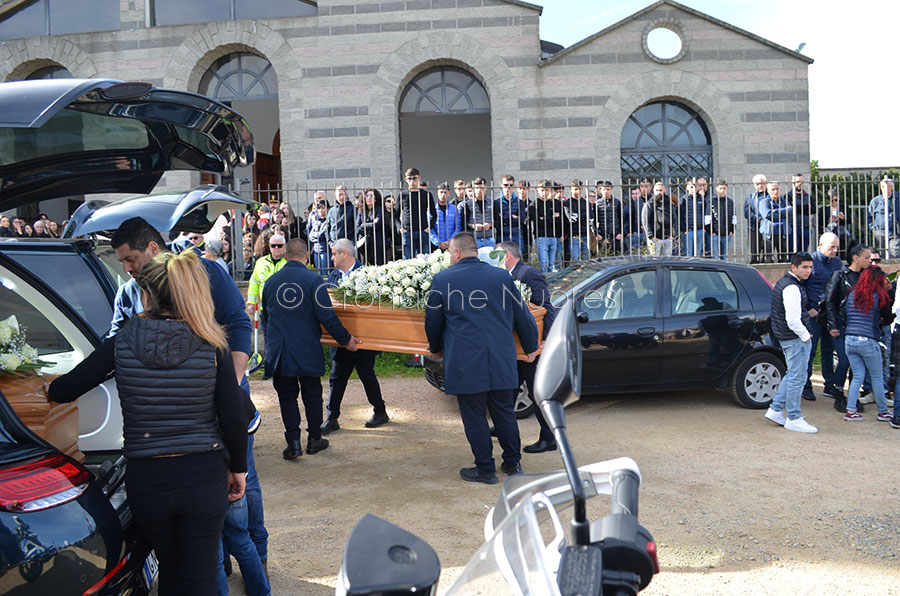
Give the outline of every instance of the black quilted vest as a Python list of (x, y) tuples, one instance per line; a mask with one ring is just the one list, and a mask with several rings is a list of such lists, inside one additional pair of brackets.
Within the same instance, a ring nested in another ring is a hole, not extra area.
[(124, 423), (124, 454), (129, 458), (199, 453), (223, 449), (214, 403), (216, 380), (216, 349), (193, 333), (186, 323), (180, 321), (134, 317), (115, 337), (115, 372)]
[(790, 340), (800, 338), (787, 326), (785, 307), (783, 300), (783, 290), (790, 285), (797, 285), (801, 295), (801, 321), (808, 331), (812, 331), (812, 320), (807, 309), (807, 297), (805, 285), (788, 272), (783, 277), (777, 282), (773, 290), (770, 319), (770, 325), (774, 336), (779, 340)]

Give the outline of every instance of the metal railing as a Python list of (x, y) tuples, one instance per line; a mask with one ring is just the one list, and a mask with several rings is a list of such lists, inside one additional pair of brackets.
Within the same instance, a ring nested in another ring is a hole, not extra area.
[[(329, 244), (339, 238), (348, 238), (357, 248), (359, 260), (366, 264), (380, 264), (442, 247), (456, 231), (472, 231), (481, 247), (505, 240), (516, 240), (526, 260), (546, 273), (586, 258), (643, 254), (669, 254), (724, 259), (747, 263), (784, 262), (797, 250), (815, 251), (820, 234), (831, 231), (841, 239), (841, 255), (858, 242), (881, 252), (883, 257), (900, 257), (900, 201), (892, 181), (804, 182), (795, 187), (791, 180), (767, 181), (766, 186), (745, 182), (723, 186), (687, 180), (660, 188), (653, 183), (581, 185), (533, 180), (525, 187), (507, 181), (449, 189), (430, 187), (413, 191), (394, 183), (362, 188), (325, 189), (307, 188), (242, 191), (238, 194), (259, 204), (256, 213), (236, 214), (236, 220), (224, 231), (231, 243), (230, 265), (236, 280), (248, 280), (255, 260), (268, 253), (268, 236), (278, 231), (288, 239), (300, 236), (309, 242), (310, 261), (325, 274), (331, 267)], [(882, 190), (892, 191), (886, 202)]]

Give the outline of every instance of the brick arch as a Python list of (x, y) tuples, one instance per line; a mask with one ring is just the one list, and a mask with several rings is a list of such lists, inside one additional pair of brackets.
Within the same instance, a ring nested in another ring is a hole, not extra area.
[(727, 95), (713, 83), (693, 73), (666, 69), (633, 78), (615, 91), (605, 105), (601, 120), (606, 122), (607, 126), (598, 130), (595, 146), (598, 167), (607, 171), (620, 172), (620, 146), (621, 134), (627, 119), (632, 113), (643, 105), (657, 101), (676, 101), (690, 107), (702, 117), (710, 132), (713, 149), (713, 164), (717, 177), (740, 172), (744, 163), (743, 131), (738, 113), (732, 107)]
[(373, 153), (371, 170), (373, 178), (392, 179), (396, 177), (400, 161), (399, 146), (399, 102), (401, 94), (417, 74), (436, 66), (457, 66), (470, 72), (483, 84), (491, 103), (492, 163), (494, 170), (500, 172), (513, 171), (516, 164), (510, 159), (511, 151), (499, 151), (501, 145), (498, 141), (501, 137), (506, 145), (516, 142), (517, 126), (513, 75), (503, 59), (493, 50), (468, 35), (440, 31), (408, 41), (386, 58), (373, 78), (369, 109), (371, 120), (370, 133), (372, 139), (379, 139), (384, 150)]
[(230, 21), (226, 23), (209, 23), (199, 27), (185, 36), (185, 40), (175, 51), (168, 65), (163, 81), (163, 87), (196, 91), (204, 73), (216, 60), (231, 53), (244, 51), (260, 55), (270, 62), (276, 73), (280, 88), (289, 81), (300, 77), (300, 66), (296, 59), (293, 50), (281, 35), (264, 24), (251, 21)]
[(23, 79), (38, 69), (49, 66), (60, 66), (66, 68), (76, 78), (92, 78), (100, 76), (92, 60), (72, 42), (58, 37), (44, 36), (26, 41), (22, 40), (11, 41), (0, 47), (0, 80), (9, 81)]

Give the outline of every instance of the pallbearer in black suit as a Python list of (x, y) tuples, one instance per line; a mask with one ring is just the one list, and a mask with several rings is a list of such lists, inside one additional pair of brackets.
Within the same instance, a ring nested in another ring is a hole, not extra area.
[[(364, 387), (368, 401), (373, 407), (374, 413), (365, 423), (365, 427), (374, 428), (383, 425), (389, 421), (379, 383), (375, 374), (374, 367), (377, 351), (360, 349), (354, 352), (346, 349), (331, 347), (332, 368), (329, 380), (330, 394), (327, 406), (327, 419), (320, 429), (323, 435), (339, 429), (340, 406), (350, 377), (355, 367)], [(331, 287), (335, 287), (354, 270), (362, 266), (356, 257), (356, 247), (348, 239), (340, 239), (332, 245), (332, 260), (335, 268), (329, 274), (328, 282)]]
[(307, 452), (312, 455), (328, 447), (328, 441), (321, 436), (322, 414), (322, 388), (320, 379), (326, 370), (321, 345), (321, 325), (347, 350), (355, 351), (361, 342), (347, 332), (335, 314), (327, 290), (327, 285), (320, 275), (307, 268), (308, 251), (306, 242), (301, 239), (293, 239), (286, 245), (286, 265), (267, 280), (261, 299), (264, 309), (261, 315), (267, 319), (265, 374), (272, 377), (274, 387), (278, 395), (287, 446), (283, 453), (284, 459), (295, 459), (302, 454), (300, 439), (300, 416), (297, 399), (302, 396), (308, 424)]
[(435, 275), (427, 299), (425, 327), (431, 353), (437, 358), (443, 353), (446, 393), (457, 395), (463, 426), (474, 456), (475, 467), (460, 469), (460, 475), (465, 481), (497, 484), (490, 432), (486, 417), (486, 410), (490, 412), (503, 452), (501, 470), (507, 474), (521, 473), (520, 441), (517, 422), (513, 410), (514, 391), (518, 384), (513, 329), (518, 333), (522, 345), (532, 362), (538, 347), (537, 327), (512, 278), (505, 272), (478, 259), (475, 237), (469, 231), (453, 235), (449, 246), (451, 267)]
[[(536, 269), (521, 261), (521, 253), (517, 244), (513, 242), (506, 241), (500, 243), (497, 247), (506, 251), (505, 260), (505, 266), (515, 280), (520, 281), (529, 287), (532, 291), (530, 302), (535, 305), (544, 307), (547, 311), (543, 320), (543, 335), (541, 342), (546, 338), (556, 314), (556, 310), (551, 303), (551, 295), (545, 277)], [(525, 453), (538, 453), (557, 450), (557, 446), (553, 432), (547, 424), (541, 412), (540, 407), (535, 406), (535, 414), (540, 426), (540, 433), (538, 441), (523, 448)], [(534, 396), (534, 380), (538, 356), (533, 362), (517, 361), (519, 386), (525, 381), (532, 402), (536, 404)]]

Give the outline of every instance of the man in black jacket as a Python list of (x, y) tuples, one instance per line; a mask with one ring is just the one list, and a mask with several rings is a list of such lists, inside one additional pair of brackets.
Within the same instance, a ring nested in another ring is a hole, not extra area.
[(313, 454), (328, 448), (328, 440), (321, 437), (322, 413), (322, 388), (320, 380), (325, 371), (325, 362), (321, 347), (321, 329), (322, 325), (348, 351), (356, 351), (360, 342), (348, 333), (334, 312), (325, 282), (320, 275), (307, 268), (308, 251), (306, 243), (298, 238), (287, 243), (285, 266), (267, 280), (262, 296), (262, 315), (267, 321), (265, 375), (273, 377), (273, 385), (278, 395), (287, 446), (282, 453), (285, 459), (292, 460), (302, 455), (300, 439), (300, 416), (297, 398), (302, 395), (308, 426), (307, 453)]
[(596, 188), (598, 197), (595, 207), (595, 214), (594, 218), (598, 245), (598, 252), (602, 257), (610, 253), (618, 255), (623, 253), (622, 241), (624, 230), (622, 203), (613, 197), (613, 184), (609, 181), (598, 181)]
[[(530, 302), (535, 305), (544, 307), (547, 311), (543, 320), (543, 333), (540, 339), (541, 343), (545, 340), (556, 315), (556, 310), (551, 303), (551, 295), (545, 278), (538, 270), (522, 262), (521, 255), (517, 243), (509, 241), (500, 242), (497, 247), (506, 251), (504, 265), (515, 280), (520, 281), (529, 287), (532, 291)], [(557, 446), (553, 432), (547, 424), (537, 403), (534, 396), (534, 379), (539, 356), (532, 362), (518, 360), (517, 364), (519, 380), (519, 386), (525, 383), (530, 397), (535, 406), (535, 415), (540, 426), (540, 434), (537, 442), (523, 447), (524, 453), (538, 453), (556, 450)]]
[(430, 192), (420, 187), (421, 183), (421, 178), (419, 170), (415, 168), (409, 168), (404, 175), (409, 189), (401, 191), (399, 198), (400, 212), (400, 232), (402, 236), (403, 258), (410, 259), (421, 253), (426, 254), (431, 253), (430, 228), (436, 220), (436, 211), (434, 197)]
[[(849, 265), (834, 273), (826, 286), (825, 295), (825, 305), (827, 326), (830, 334), (834, 339), (833, 344), (839, 358), (839, 362), (834, 374), (834, 384), (825, 386), (823, 394), (835, 399), (834, 408), (841, 412), (845, 412), (847, 402), (842, 390), (849, 367), (849, 361), (845, 352), (843, 332), (846, 321), (843, 312), (845, 300), (857, 282), (862, 271), (870, 266), (871, 250), (862, 244), (857, 244), (848, 253)], [(862, 411), (860, 405), (857, 411)]]

